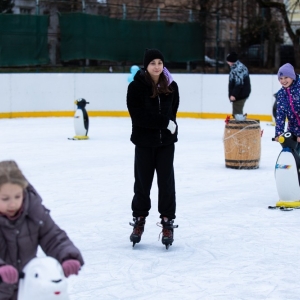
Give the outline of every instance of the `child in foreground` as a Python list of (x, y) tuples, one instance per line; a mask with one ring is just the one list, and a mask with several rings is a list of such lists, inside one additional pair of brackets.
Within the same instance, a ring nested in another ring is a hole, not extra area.
[(66, 277), (75, 274), (77, 275), (81, 267), (84, 263), (81, 253), (74, 245), (63, 230), (58, 227), (52, 219), (48, 210), (42, 204), (42, 199), (31, 184), (30, 185), (16, 163), (13, 161), (2, 161), (0, 164), (0, 280), (0, 300), (16, 300), (18, 287), (19, 274), (27, 263), (36, 256), (39, 245), (46, 255), (57, 259), (62, 265)]

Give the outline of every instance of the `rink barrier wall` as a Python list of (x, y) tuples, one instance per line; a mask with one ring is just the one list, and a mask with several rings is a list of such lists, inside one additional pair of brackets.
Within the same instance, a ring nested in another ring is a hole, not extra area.
[[(18, 112), (4, 113), (0, 113), (0, 118), (26, 118), (55, 117), (74, 117), (74, 111), (65, 111), (57, 112), (53, 111), (45, 112), (41, 111), (39, 112)], [(226, 114), (210, 113), (191, 113), (185, 112), (187, 113), (178, 112), (177, 115), (178, 118), (215, 119), (225, 119), (230, 113)], [(130, 116), (128, 112), (120, 111), (106, 111), (108, 112), (100, 111), (90, 111), (88, 113), (89, 117), (128, 117)], [(254, 115), (248, 114), (246, 118), (253, 119), (257, 119), (263, 121), (272, 121), (272, 116)]]
[[(126, 102), (129, 73), (118, 74), (110, 73), (76, 73), (68, 74), (62, 73), (52, 74), (44, 73), (14, 74), (0, 74), (0, 88), (2, 92), (0, 110), (0, 118), (41, 117), (73, 117), (76, 109), (74, 100), (83, 98), (90, 102), (86, 107), (89, 117), (129, 117)], [(228, 74), (172, 74), (179, 87), (180, 101), (178, 116), (184, 118), (224, 119), (231, 114), (232, 106), (228, 99)], [(272, 121), (272, 108), (275, 100), (273, 94), (281, 88), (276, 75), (250, 75), (252, 88), (252, 92), (246, 102), (244, 109), (249, 118), (265, 121)]]

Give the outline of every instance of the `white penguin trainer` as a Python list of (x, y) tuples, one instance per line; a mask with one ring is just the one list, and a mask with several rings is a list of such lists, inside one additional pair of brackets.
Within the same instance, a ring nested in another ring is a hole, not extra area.
[(86, 104), (90, 104), (85, 99), (81, 98), (74, 102), (77, 106), (74, 117), (74, 122), (75, 134), (76, 134), (73, 138), (69, 138), (69, 139), (74, 140), (85, 140), (89, 138), (87, 134), (88, 134), (89, 124), (89, 118), (87, 112), (85, 108)]
[(23, 278), (20, 278), (19, 283), (18, 300), (35, 300), (39, 299), (48, 300), (69, 300), (67, 288), (67, 280), (64, 274), (61, 264), (55, 259), (49, 256), (44, 257), (34, 258), (23, 268)]

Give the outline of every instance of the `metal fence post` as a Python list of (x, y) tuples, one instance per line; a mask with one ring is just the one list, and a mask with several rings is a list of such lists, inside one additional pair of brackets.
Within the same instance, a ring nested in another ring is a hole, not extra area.
[(216, 74), (220, 73), (219, 72), (219, 68), (218, 64), (219, 58), (219, 14), (217, 14), (216, 31), (216, 48), (215, 52), (216, 68)]
[[(82, 12), (85, 13), (86, 11), (86, 4), (85, 0), (82, 0)], [(89, 66), (90, 62), (90, 60), (89, 59), (85, 59), (85, 65), (83, 67), (83, 72), (85, 72), (85, 67), (88, 66)]]
[[(189, 11), (189, 20), (187, 21), (192, 22), (193, 20), (193, 13), (191, 9)], [(191, 70), (191, 68), (190, 61), (187, 61), (187, 71), (190, 72)]]
[(39, 0), (36, 0), (36, 15), (39, 15), (40, 10), (39, 7)]
[[(262, 27), (260, 34), (260, 66), (263, 67), (264, 67), (264, 38), (265, 40), (264, 35), (264, 28)], [(265, 14), (265, 10), (263, 7), (261, 10), (261, 16), (264, 23)]]
[(193, 12), (190, 8), (189, 13), (189, 22), (192, 22), (193, 20)]
[(124, 4), (122, 5), (123, 11), (123, 20), (127, 19), (126, 18), (126, 4)]
[(190, 61), (187, 61), (187, 71), (190, 72), (191, 70)]

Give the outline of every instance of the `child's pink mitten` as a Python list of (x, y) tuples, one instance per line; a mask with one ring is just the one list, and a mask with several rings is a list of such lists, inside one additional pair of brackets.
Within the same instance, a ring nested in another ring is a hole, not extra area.
[(65, 261), (62, 263), (62, 266), (65, 276), (68, 277), (73, 274), (78, 275), (78, 273), (81, 267), (81, 265), (79, 261), (74, 259), (70, 259)]
[(0, 276), (2, 279), (2, 281), (8, 284), (14, 284), (18, 282), (18, 277), (19, 277), (17, 269), (10, 265), (4, 265), (0, 267)]

